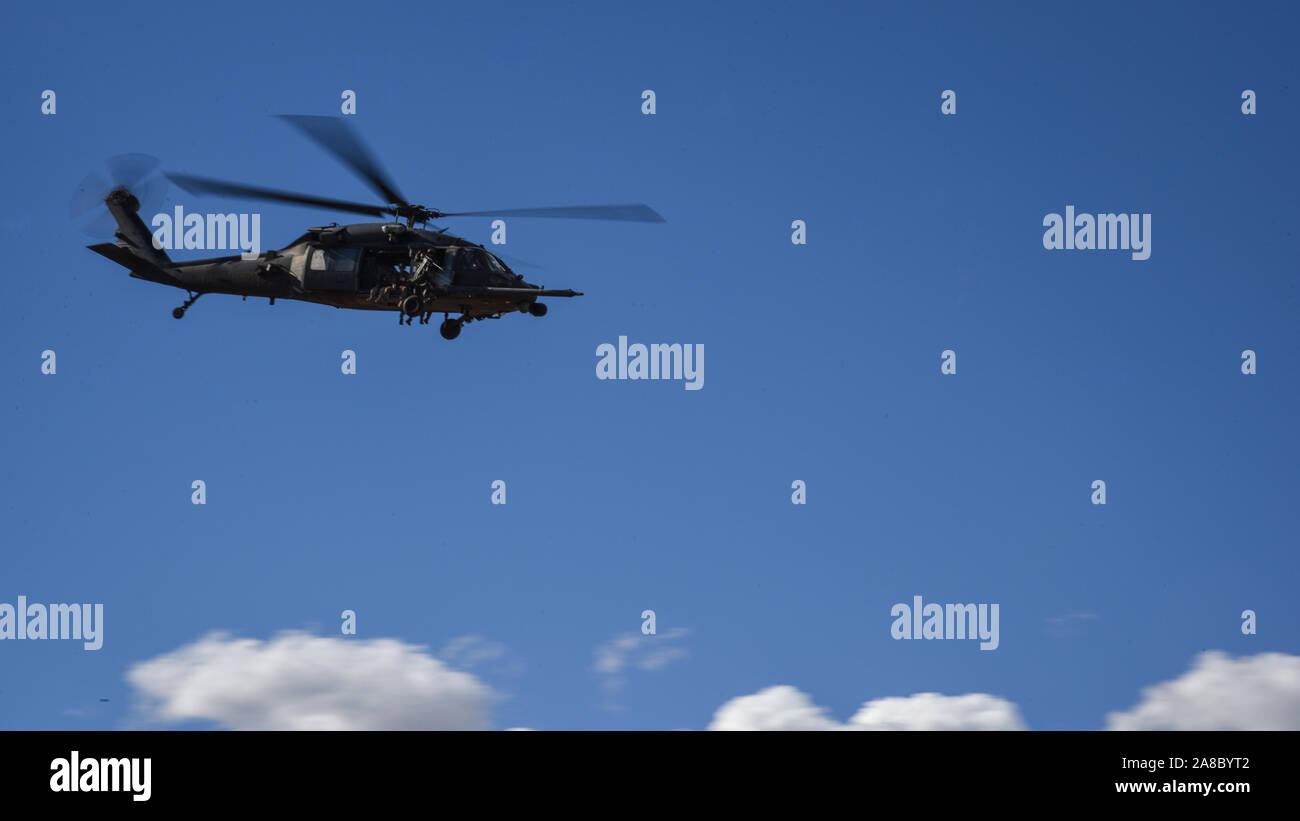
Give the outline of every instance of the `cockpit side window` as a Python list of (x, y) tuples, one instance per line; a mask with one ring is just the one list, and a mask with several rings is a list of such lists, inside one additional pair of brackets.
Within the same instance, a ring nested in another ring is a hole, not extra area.
[(495, 256), (481, 248), (461, 247), (456, 249), (455, 258), (455, 271), (460, 272), (487, 272), (504, 273), (507, 269)]
[(309, 259), (308, 270), (317, 271), (351, 272), (355, 270), (360, 249), (356, 247), (328, 248), (318, 248), (312, 249)]
[(461, 247), (456, 250), (455, 259), (455, 270), (458, 272), (474, 272), (483, 270), (483, 266), (481, 258), (477, 249)]

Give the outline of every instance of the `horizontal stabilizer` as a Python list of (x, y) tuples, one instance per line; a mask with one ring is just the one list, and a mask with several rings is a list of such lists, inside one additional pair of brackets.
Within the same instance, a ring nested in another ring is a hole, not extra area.
[(182, 288), (186, 287), (181, 281), (151, 261), (139, 256), (129, 249), (113, 243), (101, 243), (96, 245), (86, 246), (91, 250), (105, 257), (130, 270), (132, 275), (146, 280)]

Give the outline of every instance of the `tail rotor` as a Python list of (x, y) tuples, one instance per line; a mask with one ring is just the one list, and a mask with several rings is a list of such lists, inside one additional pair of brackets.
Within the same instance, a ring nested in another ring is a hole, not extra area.
[(92, 172), (82, 179), (73, 193), (69, 207), (69, 216), (85, 235), (96, 238), (112, 237), (117, 228), (117, 222), (104, 206), (104, 199), (117, 188), (125, 188), (137, 199), (140, 212), (149, 217), (160, 208), (168, 190), (168, 179), (158, 172), (159, 160), (146, 154), (131, 153), (110, 157), (105, 163), (104, 173)]

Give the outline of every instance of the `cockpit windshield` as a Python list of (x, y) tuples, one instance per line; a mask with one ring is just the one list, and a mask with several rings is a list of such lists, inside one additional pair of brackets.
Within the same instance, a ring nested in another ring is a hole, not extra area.
[(483, 272), (506, 273), (508, 269), (492, 254), (481, 248), (461, 247), (456, 249), (455, 258), (455, 271), (460, 272)]

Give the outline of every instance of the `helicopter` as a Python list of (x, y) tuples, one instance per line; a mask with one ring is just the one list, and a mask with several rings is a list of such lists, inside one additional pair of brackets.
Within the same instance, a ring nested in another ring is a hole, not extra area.
[(571, 289), (549, 289), (528, 282), (484, 246), (455, 236), (430, 223), (450, 217), (532, 217), (661, 222), (665, 219), (645, 204), (568, 206), (477, 211), (446, 212), (409, 202), (385, 173), (363, 141), (343, 118), (305, 115), (279, 116), (358, 175), (385, 204), (346, 201), (171, 172), (163, 176), (192, 195), (210, 194), (302, 205), (392, 219), (382, 222), (341, 225), (334, 223), (309, 229), (283, 249), (189, 261), (173, 261), (139, 215), (141, 201), (130, 189), (149, 168), (115, 169), (112, 188), (101, 198), (116, 225), (115, 240), (86, 247), (128, 269), (133, 277), (186, 290), (188, 299), (171, 313), (178, 320), (204, 294), (251, 296), (306, 301), (341, 308), (398, 312), (399, 324), (428, 324), (432, 315), (443, 314), (440, 332), (445, 339), (456, 339), (465, 323), (518, 312), (540, 317), (548, 312), (542, 297), (570, 298), (583, 295)]

